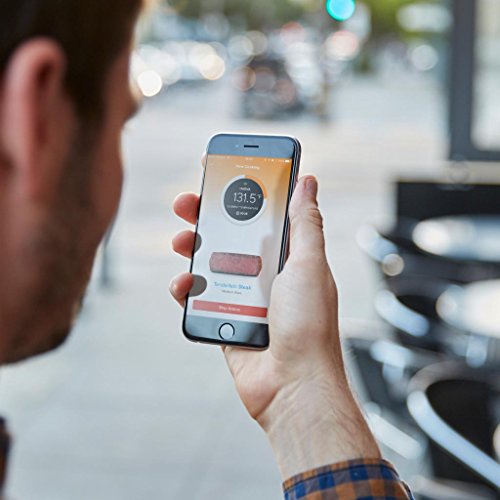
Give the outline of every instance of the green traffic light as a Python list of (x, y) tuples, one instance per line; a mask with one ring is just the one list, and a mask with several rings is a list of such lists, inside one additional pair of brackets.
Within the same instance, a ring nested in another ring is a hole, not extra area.
[(327, 0), (326, 5), (326, 9), (329, 15), (334, 19), (338, 21), (345, 21), (351, 17), (354, 14), (356, 6), (355, 4), (355, 0)]

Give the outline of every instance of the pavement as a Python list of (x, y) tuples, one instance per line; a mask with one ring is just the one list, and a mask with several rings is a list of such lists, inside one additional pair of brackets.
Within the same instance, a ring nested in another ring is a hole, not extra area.
[(188, 262), (172, 253), (169, 239), (186, 225), (172, 214), (171, 203), (178, 191), (198, 191), (201, 178), (200, 158), (209, 137), (220, 131), (233, 131), (292, 134), (301, 140), (304, 151), (302, 171), (317, 175), (320, 182), (320, 204), (324, 213), (328, 256), (339, 286), (341, 318), (364, 322), (373, 321), (372, 298), (377, 282), (369, 262), (356, 246), (355, 238), (358, 227), (368, 220), (391, 215), (394, 201), (390, 180), (396, 175), (439, 171), (446, 155), (444, 102), (437, 84), (424, 79), (351, 79), (344, 82), (332, 97), (333, 120), (327, 124), (305, 116), (284, 121), (249, 121), (237, 117), (237, 96), (226, 81), (203, 86), (174, 88), (147, 102), (139, 115), (128, 125), (124, 135), (124, 154), (127, 172), (123, 201), (110, 245), (111, 287), (104, 289), (93, 279), (84, 309), (68, 342), (57, 352), (1, 371), (0, 412), (7, 417), (14, 440), (9, 473), (8, 498), (28, 500), (131, 500), (146, 499), (269, 500), (281, 497), (281, 480), (265, 435), (247, 415), (236, 394), (219, 348), (190, 344), (181, 334), (181, 311), (168, 294), (169, 279), (188, 268)]

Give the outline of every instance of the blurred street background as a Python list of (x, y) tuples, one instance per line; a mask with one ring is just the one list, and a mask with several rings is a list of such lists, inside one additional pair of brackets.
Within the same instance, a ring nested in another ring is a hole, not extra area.
[[(15, 440), (9, 474), (9, 495), (25, 500), (248, 499), (272, 500), (282, 496), (280, 477), (264, 434), (248, 416), (238, 399), (220, 349), (190, 343), (181, 336), (181, 308), (169, 297), (168, 284), (175, 274), (188, 270), (188, 262), (172, 253), (169, 240), (186, 225), (171, 212), (172, 199), (181, 191), (199, 191), (202, 170), (200, 160), (210, 136), (221, 131), (295, 135), (303, 144), (302, 172), (316, 174), (320, 184), (320, 204), (324, 215), (328, 255), (339, 287), (342, 333), (361, 330), (375, 337), (384, 337), (385, 328), (374, 311), (373, 300), (381, 279), (357, 243), (360, 227), (395, 218), (395, 189), (392, 181), (397, 177), (433, 177), (453, 181), (457, 175), (469, 175), (469, 165), (462, 154), (450, 158), (450, 47), (453, 24), (453, 1), (372, 0), (358, 1), (354, 12), (334, 10), (334, 3), (317, 0), (191, 0), (168, 0), (148, 14), (139, 25), (131, 72), (145, 99), (142, 111), (127, 125), (124, 135), (125, 185), (122, 205), (106, 250), (101, 250), (84, 308), (70, 339), (58, 352), (2, 371), (1, 407)], [(473, 137), (486, 149), (500, 149), (500, 61), (500, 8), (495, 1), (479, 0), (478, 37), (484, 56)], [(388, 457), (395, 462), (408, 482), (427, 471), (422, 442), (407, 436), (402, 446), (384, 446)], [(495, 164), (478, 165), (478, 175), (495, 176)]]

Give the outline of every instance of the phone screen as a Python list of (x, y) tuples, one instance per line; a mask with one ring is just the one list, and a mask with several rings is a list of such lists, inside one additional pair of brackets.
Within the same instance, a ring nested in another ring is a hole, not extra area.
[(195, 283), (187, 304), (187, 314), (209, 318), (250, 322), (267, 324), (271, 289), (273, 281), (278, 273), (283, 242), (283, 235), (292, 171), (292, 159), (210, 154), (207, 159), (197, 231), (197, 241), (191, 270), (195, 277)]

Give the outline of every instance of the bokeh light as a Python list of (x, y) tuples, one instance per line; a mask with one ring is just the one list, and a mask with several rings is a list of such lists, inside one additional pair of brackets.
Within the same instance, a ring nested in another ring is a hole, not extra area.
[(210, 80), (218, 80), (224, 75), (226, 68), (224, 60), (216, 54), (210, 54), (205, 57), (201, 62), (199, 66), (200, 72), (205, 79)]
[(334, 33), (326, 39), (325, 46), (326, 54), (331, 58), (342, 61), (348, 61), (356, 57), (361, 49), (359, 36), (349, 31), (341, 30)]
[(137, 84), (142, 94), (146, 97), (152, 97), (158, 94), (161, 90), (163, 86), (162, 78), (156, 71), (152, 70), (147, 70), (140, 73), (137, 78)]
[(354, 14), (356, 6), (354, 0), (327, 0), (326, 5), (326, 9), (329, 15), (334, 19), (338, 21), (344, 21), (350, 18)]
[(414, 67), (419, 71), (429, 71), (436, 67), (439, 62), (439, 55), (435, 48), (428, 44), (420, 44), (412, 49), (409, 54), (409, 58)]

